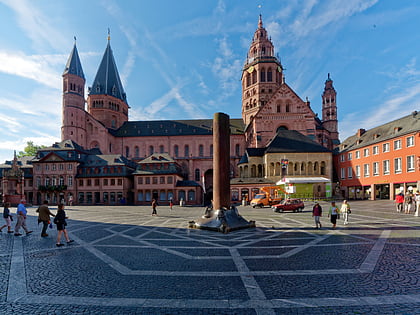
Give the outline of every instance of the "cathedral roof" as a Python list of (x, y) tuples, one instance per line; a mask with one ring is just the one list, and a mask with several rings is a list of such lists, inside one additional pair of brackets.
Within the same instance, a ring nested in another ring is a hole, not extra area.
[(85, 79), (85, 78), (81, 64), (76, 45), (76, 43), (75, 43), (68, 59), (64, 70), (63, 75), (68, 74), (73, 74)]
[(271, 141), (268, 145), (265, 152), (268, 153), (289, 153), (293, 152), (297, 153), (304, 152), (312, 152), (310, 153), (319, 152), (332, 152), (326, 148), (318, 143), (312, 140), (308, 137), (295, 130), (279, 130), (275, 137)]
[[(213, 119), (197, 119), (195, 120), (169, 120), (147, 121), (127, 121), (117, 130), (113, 132), (113, 135), (117, 137), (128, 137), (151, 136), (174, 136), (197, 135), (212, 135)], [(232, 135), (241, 135), (244, 131), (244, 124), (242, 119), (230, 119), (230, 129)]]
[(127, 103), (126, 94), (122, 85), (109, 40), (104, 54), (92, 86), (89, 90), (89, 95), (110, 95), (115, 97)]

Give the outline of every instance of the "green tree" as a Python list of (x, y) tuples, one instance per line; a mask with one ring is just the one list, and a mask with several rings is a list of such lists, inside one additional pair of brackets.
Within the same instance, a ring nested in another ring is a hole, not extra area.
[(33, 141), (29, 141), (28, 140), (27, 145), (24, 149), (24, 151), (19, 151), (19, 153), (17, 155), (18, 159), (19, 157), (28, 156), (35, 156), (38, 150), (47, 147), (43, 145), (34, 145)]

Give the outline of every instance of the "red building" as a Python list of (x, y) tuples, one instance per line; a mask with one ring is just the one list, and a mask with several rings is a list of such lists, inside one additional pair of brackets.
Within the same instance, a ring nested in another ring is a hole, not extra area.
[(340, 187), (343, 197), (350, 199), (388, 199), (393, 200), (395, 195), (401, 191), (406, 192), (415, 192), (420, 190), (420, 114), (415, 110), (412, 114), (368, 130), (359, 129), (356, 135), (350, 137), (341, 143), (339, 153), (336, 157), (335, 165), (340, 181)]

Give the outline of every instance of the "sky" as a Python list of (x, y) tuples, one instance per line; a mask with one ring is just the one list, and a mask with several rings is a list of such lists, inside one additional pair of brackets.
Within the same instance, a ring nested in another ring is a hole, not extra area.
[(60, 140), (62, 101), (62, 74), (75, 40), (86, 79), (86, 89), (91, 86), (107, 44), (108, 28), (111, 36), (111, 45), (130, 107), (129, 120), (193, 119), (212, 118), (215, 112), (224, 112), (232, 118), (241, 118), (241, 72), (260, 15), (285, 69), (285, 81), (304, 101), (308, 96), (313, 110), (321, 116), (321, 95), (329, 72), (337, 93), (339, 129), (341, 141), (354, 134), (358, 128), (368, 129), (407, 115), (420, 108), (420, 0), (395, 1), (391, 0), (226, 0), (157, 0), (153, 1), (135, 0), (80, 0), (64, 1), (36, 0), (0, 0), (0, 163), (13, 159), (13, 151), (22, 151), (28, 142), (49, 146)]

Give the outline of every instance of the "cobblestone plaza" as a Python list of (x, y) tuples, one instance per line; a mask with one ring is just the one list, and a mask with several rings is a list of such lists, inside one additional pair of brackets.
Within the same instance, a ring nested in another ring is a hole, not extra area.
[(158, 217), (151, 216), (151, 207), (117, 206), (67, 207), (68, 230), (74, 243), (59, 248), (55, 246), (56, 229), (49, 229), (49, 237), (41, 238), (34, 207), (28, 208), (28, 227), (35, 232), (28, 236), (17, 237), (4, 231), (0, 235), (1, 252), (0, 257), (0, 314), (7, 314), (420, 314), (420, 217), (395, 212), (393, 201), (353, 201), (349, 225), (344, 226), (341, 219), (334, 231), (326, 215), (329, 204), (323, 203), (322, 229), (315, 229), (311, 213), (312, 205), (309, 201), (303, 213), (274, 213), (268, 208), (261, 209), (239, 206), (239, 212), (247, 219), (256, 221), (257, 227), (224, 234), (210, 231), (188, 229), (188, 222), (201, 216), (205, 209), (197, 207), (175, 207), (171, 212), (167, 206), (158, 206)]

